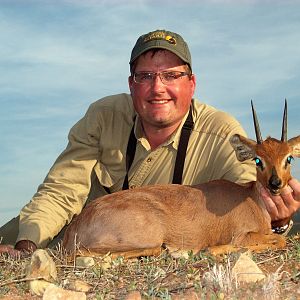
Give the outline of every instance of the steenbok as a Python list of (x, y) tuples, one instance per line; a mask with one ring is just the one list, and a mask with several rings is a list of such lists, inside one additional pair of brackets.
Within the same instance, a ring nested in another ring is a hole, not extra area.
[(195, 253), (202, 249), (209, 248), (214, 254), (230, 251), (237, 247), (245, 247), (259, 251), (269, 248), (283, 248), (286, 240), (280, 235), (272, 233), (270, 217), (259, 195), (257, 182), (269, 190), (271, 194), (278, 195), (287, 184), (290, 177), (290, 164), (293, 157), (300, 157), (300, 135), (287, 141), (287, 109), (285, 104), (281, 141), (270, 137), (263, 141), (260, 132), (256, 114), (252, 105), (257, 141), (252, 140), (237, 134), (232, 136), (230, 140), (239, 161), (251, 159), (256, 161), (257, 169), (257, 181), (242, 186), (225, 180), (217, 180), (202, 184), (191, 186), (178, 185), (174, 184), (146, 186), (134, 189), (117, 192), (97, 199), (88, 204), (67, 228), (63, 241), (63, 246), (69, 251), (75, 251), (103, 255), (109, 252), (115, 256), (136, 257), (146, 255), (158, 255), (162, 248), (181, 250), (191, 250)]

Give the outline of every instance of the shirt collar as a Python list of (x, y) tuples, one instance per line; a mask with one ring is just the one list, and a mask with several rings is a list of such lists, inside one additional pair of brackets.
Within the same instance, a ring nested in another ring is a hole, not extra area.
[[(184, 117), (178, 128), (175, 131), (165, 143), (164, 143), (159, 147), (173, 147), (176, 151), (178, 148), (182, 128), (188, 116), (189, 112), (189, 110)], [(150, 144), (144, 135), (143, 129), (141, 123), (140, 117), (137, 115), (134, 126), (134, 132), (137, 139), (147, 150), (151, 150)]]

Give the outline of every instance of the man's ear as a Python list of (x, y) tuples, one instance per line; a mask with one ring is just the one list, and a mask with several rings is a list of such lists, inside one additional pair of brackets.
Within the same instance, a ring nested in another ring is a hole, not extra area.
[(190, 78), (191, 90), (191, 98), (193, 97), (196, 87), (196, 78), (195, 74), (192, 74)]
[(229, 140), (236, 154), (237, 159), (242, 162), (249, 159), (253, 159), (256, 155), (255, 150), (256, 142), (252, 140), (242, 136), (238, 134), (234, 134)]
[(293, 150), (292, 155), (296, 157), (300, 158), (300, 136), (299, 136), (292, 138), (288, 140), (288, 144), (292, 147)]
[(128, 78), (128, 83), (130, 92), (132, 93), (133, 78), (131, 74)]

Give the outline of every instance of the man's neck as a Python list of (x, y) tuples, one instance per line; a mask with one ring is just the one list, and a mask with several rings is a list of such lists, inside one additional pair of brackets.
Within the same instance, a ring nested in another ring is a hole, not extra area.
[(180, 122), (168, 127), (165, 127), (161, 128), (150, 126), (145, 125), (147, 124), (143, 124), (143, 127), (144, 133), (153, 151), (155, 149), (167, 141), (170, 137), (176, 130), (179, 126)]

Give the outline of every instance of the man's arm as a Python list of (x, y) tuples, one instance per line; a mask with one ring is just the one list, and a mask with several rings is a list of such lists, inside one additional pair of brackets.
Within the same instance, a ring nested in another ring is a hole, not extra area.
[(58, 158), (50, 170), (44, 181), (39, 187), (37, 192), (29, 203), (20, 211), (19, 232), (16, 247), (20, 249), (25, 248), (27, 244), (21, 241), (30, 241), (37, 247), (45, 247), (52, 238), (57, 235), (64, 226), (71, 221), (74, 214), (79, 214), (84, 205), (90, 190), (92, 170), (97, 162), (99, 150), (98, 144), (101, 132), (94, 110), (91, 106), (86, 114), (71, 130), (69, 136), (69, 142), (67, 148)]
[[(122, 153), (114, 149), (121, 149), (127, 136), (124, 132), (131, 129), (134, 112), (131, 97), (125, 93), (104, 98), (91, 104), (86, 114), (71, 130), (69, 134), (69, 142), (65, 151), (59, 156), (43, 182), (39, 187), (37, 192), (32, 199), (21, 211), (19, 223), (19, 233), (14, 251), (41, 248), (45, 247), (61, 230), (67, 224), (71, 221), (74, 215), (80, 213), (88, 197), (101, 195), (101, 185), (108, 186), (115, 183), (107, 170), (113, 165), (114, 176), (119, 173), (123, 175), (122, 163)], [(0, 254), (6, 246), (0, 244)], [(95, 192), (91, 189), (92, 181)], [(96, 187), (95, 182), (101, 184)], [(5, 249), (12, 251), (10, 247)]]

